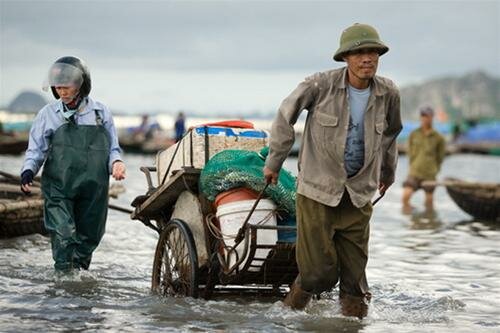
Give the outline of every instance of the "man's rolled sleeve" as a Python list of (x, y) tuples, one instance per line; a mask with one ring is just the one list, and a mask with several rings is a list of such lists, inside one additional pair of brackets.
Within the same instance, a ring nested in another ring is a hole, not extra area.
[(310, 108), (314, 101), (318, 90), (317, 76), (315, 75), (299, 84), (297, 88), (283, 101), (273, 122), (269, 144), (269, 154), (264, 165), (275, 172), (279, 172), (293, 145), (295, 138), (294, 126), (302, 110)]

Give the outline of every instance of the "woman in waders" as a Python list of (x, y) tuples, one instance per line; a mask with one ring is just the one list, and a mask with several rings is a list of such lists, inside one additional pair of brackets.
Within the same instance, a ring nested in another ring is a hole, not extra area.
[(120, 149), (111, 113), (106, 106), (90, 98), (91, 82), (89, 71), (83, 61), (75, 57), (67, 56), (59, 59), (51, 66), (44, 90), (50, 89), (57, 100), (47, 105), (38, 112), (30, 131), (29, 144), (21, 172), (21, 188), (24, 193), (29, 194), (33, 179), (43, 164), (42, 181), (42, 190), (44, 198), (44, 225), (50, 234), (55, 270), (67, 272), (73, 269), (88, 269), (91, 261), (92, 254), (104, 234), (107, 215), (109, 173), (117, 180), (125, 179), (125, 166), (120, 157)]

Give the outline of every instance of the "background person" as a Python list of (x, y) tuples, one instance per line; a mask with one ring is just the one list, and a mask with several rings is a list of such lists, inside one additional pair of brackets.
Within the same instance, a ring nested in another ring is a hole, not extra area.
[(134, 132), (134, 136), (138, 139), (143, 140), (149, 140), (153, 138), (154, 138), (156, 133), (161, 131), (161, 127), (157, 121), (145, 113), (141, 118), (141, 124), (136, 128)]
[(179, 142), (182, 138), (186, 130), (185, 127), (185, 117), (183, 113), (184, 112), (179, 112), (174, 125), (175, 135), (175, 142)]
[(55, 269), (66, 272), (75, 269), (88, 269), (91, 261), (92, 253), (98, 245), (104, 233), (107, 214), (109, 179), (110, 171), (116, 180), (125, 179), (125, 166), (120, 157), (120, 149), (111, 113), (105, 105), (90, 98), (91, 82), (90, 73), (83, 61), (76, 57), (66, 56), (57, 60), (50, 68), (46, 88), (50, 87), (54, 96), (57, 100), (48, 104), (38, 112), (30, 131), (29, 142), (21, 172), (21, 188), (24, 193), (29, 194), (33, 179), (43, 164), (42, 183), (42, 191), (44, 198), (44, 224), (50, 235)]
[(389, 50), (373, 27), (365, 24), (355, 24), (342, 32), (339, 48), (333, 57), (337, 61), (346, 61), (346, 67), (315, 74), (305, 79), (282, 103), (272, 126), (270, 141), (270, 151), (264, 170), (264, 176), (268, 182), (276, 183), (279, 171), (294, 141), (294, 131), (293, 126), (304, 109), (308, 111), (298, 163), (299, 174), (297, 180), (297, 211), (298, 233), (296, 252), (299, 275), (283, 303), (295, 309), (303, 309), (313, 295), (332, 289), (340, 280), (340, 301), (344, 315), (364, 317), (370, 295), (365, 273), (368, 256), (369, 222), (372, 212), (371, 200), (377, 189), (383, 194), (393, 182), (397, 160), (396, 137), (402, 129), (399, 91), (392, 81), (375, 75), (377, 70), (379, 57)]
[(428, 180), (435, 180), (445, 156), (445, 138), (433, 129), (432, 122), (433, 124), (434, 110), (429, 106), (423, 106), (418, 109), (420, 116), (420, 127), (413, 131), (410, 135), (408, 141), (408, 156), (410, 165), (408, 177), (403, 184), (404, 188), (402, 200), (403, 212), (407, 214), (412, 212), (413, 208), (410, 204), (410, 200), (414, 192), (422, 188), (425, 193), (425, 206), (427, 210), (433, 210), (433, 192), (436, 186), (422, 186), (422, 182)]

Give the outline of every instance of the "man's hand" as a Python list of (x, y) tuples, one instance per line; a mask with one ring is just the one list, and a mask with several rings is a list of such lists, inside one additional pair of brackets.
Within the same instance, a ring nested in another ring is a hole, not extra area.
[(266, 184), (272, 183), (272, 184), (276, 185), (278, 180), (278, 174), (280, 173), (273, 171), (267, 167), (264, 167), (263, 171), (265, 182), (266, 180)]
[(121, 180), (125, 179), (126, 168), (124, 163), (123, 162), (118, 160), (119, 161), (115, 161), (112, 166), (112, 175), (115, 180)]
[(21, 191), (27, 195), (31, 193), (30, 185), (31, 186), (33, 181), (34, 175), (32, 171), (28, 169), (29, 170), (25, 170), (21, 175)]
[(385, 183), (381, 182), (380, 181), (378, 188), (380, 195), (384, 195), (387, 190), (390, 186), (391, 185), (386, 185)]

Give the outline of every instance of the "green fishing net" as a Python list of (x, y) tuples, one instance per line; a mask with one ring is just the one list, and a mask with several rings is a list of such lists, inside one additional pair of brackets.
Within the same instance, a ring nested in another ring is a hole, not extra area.
[[(199, 183), (199, 187), (201, 191), (209, 200), (214, 201), (216, 196), (220, 193), (234, 188), (243, 187), (249, 188), (257, 192), (261, 192), (265, 185), (263, 173), (263, 168), (269, 149), (265, 147), (259, 153), (246, 150), (225, 150), (213, 156), (204, 167), (201, 173)], [(270, 198), (277, 204), (280, 209), (284, 210), (290, 215), (295, 216), (296, 184), (295, 177), (287, 170), (281, 169), (278, 180), (278, 184), (274, 185), (269, 185), (264, 194)]]

